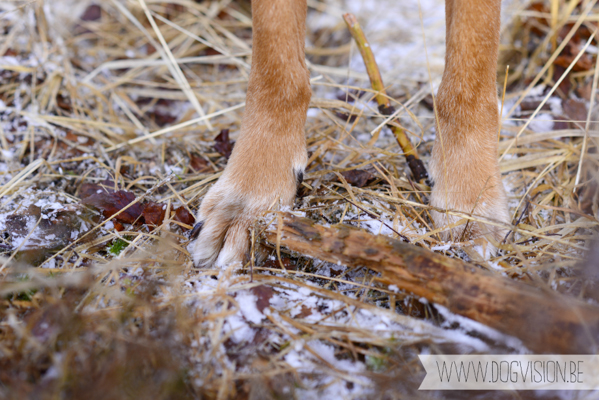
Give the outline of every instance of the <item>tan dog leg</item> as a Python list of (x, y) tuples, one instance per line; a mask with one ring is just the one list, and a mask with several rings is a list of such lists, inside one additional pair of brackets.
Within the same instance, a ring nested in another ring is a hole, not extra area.
[[(435, 143), (430, 167), (434, 183), (431, 200), (433, 206), (482, 216), (503, 222), (509, 222), (506, 197), (502, 184), (497, 158), (498, 116), (496, 78), (500, 24), (500, 0), (446, 0), (447, 39), (446, 64), (441, 85), (437, 96), (439, 131)], [(491, 234), (498, 240), (502, 239), (503, 231), (488, 225), (470, 222), (467, 227), (471, 237)], [(461, 219), (437, 212), (432, 212), (437, 228)], [(453, 236), (453, 240), (459, 240), (463, 235), (464, 225), (446, 233), (446, 237)]]
[(203, 225), (198, 238), (192, 245), (192, 258), (196, 266), (215, 264), (222, 266), (235, 261), (242, 261), (248, 250), (248, 229), (254, 218), (273, 204), (292, 205), (299, 181), (303, 175), (307, 160), (304, 129), (311, 91), (304, 53), (306, 6), (306, 0), (252, 0), (253, 28), (253, 43), (252, 64), (241, 131), (224, 173), (203, 199), (197, 218)]

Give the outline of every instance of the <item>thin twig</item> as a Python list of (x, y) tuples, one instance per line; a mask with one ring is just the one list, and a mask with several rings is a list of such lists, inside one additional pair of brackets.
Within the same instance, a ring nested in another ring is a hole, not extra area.
[[(392, 105), (386, 93), (385, 87), (371, 47), (367, 40), (363, 31), (355, 16), (349, 12), (343, 15), (348, 28), (358, 47), (362, 56), (373, 89), (376, 92), (375, 97), (380, 113), (387, 116), (392, 115), (397, 111)], [(404, 153), (409, 167), (416, 181), (422, 184), (429, 185), (428, 178), (428, 173), (422, 161), (419, 157), (415, 148), (412, 144), (402, 128), (399, 127), (399, 121), (393, 118), (387, 125), (391, 130), (400, 147)]]

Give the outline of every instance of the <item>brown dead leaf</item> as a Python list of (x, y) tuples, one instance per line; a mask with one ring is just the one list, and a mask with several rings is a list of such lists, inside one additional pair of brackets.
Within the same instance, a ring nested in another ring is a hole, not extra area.
[(261, 312), (266, 308), (270, 306), (270, 300), (274, 294), (274, 290), (269, 286), (262, 285), (251, 288), (250, 291), (257, 297), (256, 305), (257, 309)]
[(366, 186), (376, 178), (372, 174), (368, 172), (363, 170), (356, 169), (353, 170), (341, 172), (341, 174), (350, 185), (361, 188)]
[(562, 102), (562, 107), (566, 115), (571, 119), (575, 121), (586, 121), (587, 117), (587, 108), (585, 102), (571, 98)]
[[(131, 192), (122, 190), (110, 192), (103, 189), (101, 192), (97, 190), (97, 191), (88, 196), (81, 198), (82, 204), (94, 207), (101, 211), (104, 217), (108, 218), (118, 213), (126, 207), (136, 199), (136, 196)], [(132, 224), (139, 221), (143, 211), (143, 205), (137, 203), (132, 205), (117, 215), (115, 219), (121, 222)]]
[[(293, 260), (287, 257), (283, 257), (282, 256), (281, 261), (286, 270), (296, 270), (297, 266)], [(280, 263), (278, 259), (273, 260), (269, 259), (268, 259), (264, 262), (263, 267), (268, 268), (280, 269), (281, 267)]]
[[(572, 69), (575, 72), (585, 71), (589, 71), (593, 66), (593, 60), (591, 56), (587, 54), (583, 54), (578, 60)], [(563, 55), (555, 58), (554, 64), (558, 65), (564, 68), (568, 68), (569, 66), (574, 60), (576, 56), (574, 55)]]
[(160, 99), (156, 105), (153, 109), (149, 114), (150, 119), (152, 119), (159, 127), (163, 127), (167, 125), (171, 124), (177, 120), (177, 116), (171, 113), (172, 106), (174, 102), (172, 100)]
[(63, 95), (59, 94), (56, 97), (56, 103), (58, 107), (65, 111), (70, 112), (72, 111), (72, 108), (70, 98), (62, 96)]
[(195, 223), (195, 218), (185, 207), (181, 206), (175, 210), (175, 213), (174, 220), (193, 227)]
[(114, 229), (118, 232), (120, 232), (124, 230), (124, 226), (119, 222), (116, 220), (113, 221)]
[(208, 56), (221, 55), (222, 53), (214, 49), (215, 48), (207, 47), (203, 52), (203, 54)]
[(193, 171), (197, 173), (206, 172), (210, 172), (212, 169), (206, 160), (202, 158), (195, 154), (191, 154), (190, 161), (190, 166)]
[(99, 184), (91, 183), (83, 183), (79, 190), (79, 194), (80, 200), (93, 195), (106, 192), (107, 193), (114, 193), (114, 182), (106, 180)]
[[(572, 81), (569, 77), (566, 77), (560, 84), (556, 93), (563, 99), (569, 98), (570, 90), (571, 92), (573, 86)], [(561, 77), (565, 71), (565, 68), (559, 65), (555, 65), (554, 70), (553, 79), (557, 82)]]
[(84, 11), (80, 18), (83, 21), (96, 21), (100, 19), (101, 17), (101, 8), (100, 6), (96, 4), (92, 4)]
[[(530, 18), (526, 20), (526, 24), (529, 25), (532, 32), (533, 33), (539, 36), (545, 36), (544, 29), (549, 26), (547, 20), (543, 18)], [(549, 13), (550, 11), (546, 5), (541, 1), (531, 3), (526, 10), (541, 13)]]
[(160, 225), (163, 221), (165, 217), (166, 209), (165, 211), (166, 205), (160, 204), (154, 202), (150, 202), (143, 207), (142, 215), (144, 218), (146, 225), (156, 227)]
[(585, 84), (579, 85), (576, 89), (576, 94), (587, 101), (590, 101), (592, 93), (592, 81), (593, 80), (589, 81)]
[(295, 318), (304, 318), (308, 316), (312, 315), (312, 309), (304, 305), (302, 305), (301, 308), (300, 313), (295, 316)]
[(229, 129), (223, 129), (215, 139), (215, 145), (213, 146), (214, 150), (221, 154), (223, 156), (228, 159), (230, 157), (234, 144), (234, 143), (230, 141), (229, 134)]
[(570, 125), (570, 123), (565, 121), (569, 118), (562, 115), (557, 116), (553, 115), (552, 114), (552, 118), (557, 121), (555, 121), (553, 125), (553, 130), (562, 130), (569, 129)]

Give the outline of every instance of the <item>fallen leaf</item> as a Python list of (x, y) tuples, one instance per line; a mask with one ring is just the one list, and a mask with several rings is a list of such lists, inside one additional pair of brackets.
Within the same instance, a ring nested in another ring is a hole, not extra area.
[[(529, 18), (526, 20), (526, 24), (529, 25), (532, 32), (533, 33), (539, 36), (543, 36), (544, 37), (546, 33), (539, 27), (548, 27), (548, 21), (544, 18)], [(546, 5), (540, 1), (536, 2), (530, 4), (526, 10), (531, 11), (538, 13), (549, 13), (550, 11)]]
[(119, 232), (124, 230), (124, 226), (119, 222), (115, 220), (113, 221), (114, 229)]
[(562, 102), (562, 107), (566, 115), (570, 118), (575, 121), (586, 121), (587, 117), (587, 108), (585, 102), (570, 98)]
[(569, 118), (562, 115), (556, 116), (552, 115), (552, 118), (557, 121), (555, 121), (553, 126), (553, 130), (562, 130), (569, 129), (570, 124), (564, 120), (566, 120)]
[(294, 317), (295, 319), (304, 318), (308, 316), (312, 315), (312, 309), (304, 305), (302, 305), (301, 308), (300, 313), (298, 314)]
[[(584, 54), (578, 60), (574, 65), (572, 69), (575, 72), (588, 71), (594, 66), (592, 57), (590, 55)], [(569, 66), (574, 60), (576, 56), (574, 55), (564, 55), (556, 58), (554, 64), (558, 65), (564, 68), (568, 68)]]
[(174, 220), (193, 227), (195, 223), (195, 218), (185, 207), (181, 206), (175, 210), (175, 213)]
[(159, 127), (163, 127), (176, 121), (177, 115), (171, 114), (173, 101), (169, 100), (161, 99), (149, 114), (149, 116)]
[(262, 285), (251, 288), (250, 291), (257, 297), (256, 305), (257, 309), (261, 312), (266, 308), (270, 306), (270, 300), (274, 294), (274, 290), (269, 286)]
[(142, 215), (146, 225), (151, 226), (157, 227), (162, 223), (165, 217), (166, 212), (164, 204), (159, 204), (154, 202), (150, 202), (143, 207)]
[(96, 4), (92, 4), (84, 11), (80, 18), (83, 21), (95, 21), (100, 19), (101, 17), (101, 8), (100, 6)]
[[(558, 89), (555, 93), (563, 99), (569, 98), (569, 94), (572, 89), (572, 80), (568, 77), (563, 79), (561, 83), (559, 84)], [(553, 79), (557, 82), (565, 72), (565, 68), (559, 65), (554, 65)]]
[(361, 188), (366, 186), (376, 178), (372, 174), (368, 172), (363, 170), (356, 169), (353, 170), (341, 172), (341, 174), (350, 185)]
[(109, 180), (105, 180), (99, 184), (91, 183), (83, 183), (79, 190), (79, 194), (80, 200), (95, 194), (104, 192), (109, 193), (114, 193), (114, 182)]
[(56, 103), (58, 107), (66, 111), (71, 112), (72, 108), (70, 99), (59, 94), (56, 97)]
[(198, 173), (211, 170), (211, 168), (207, 161), (200, 157), (195, 154), (192, 154), (190, 158), (190, 165), (191, 169), (195, 172)]
[[(286, 270), (296, 270), (297, 268), (293, 260), (287, 257), (283, 257), (282, 256), (281, 261)], [(267, 268), (280, 269), (281, 267), (280, 263), (278, 259), (272, 260), (268, 259), (264, 262), (263, 267)]]
[[(104, 217), (108, 218), (118, 213), (126, 207), (136, 199), (135, 195), (131, 192), (120, 190), (112, 192), (104, 191), (99, 193), (97, 192), (81, 199), (82, 203), (96, 208), (101, 211)], [(139, 221), (143, 211), (143, 205), (136, 203), (127, 208), (115, 217), (118, 221), (132, 224)]]
[(205, 49), (203, 53), (208, 56), (221, 55), (222, 53), (214, 49), (214, 48), (209, 47)]
[(586, 101), (590, 101), (592, 93), (592, 81), (590, 81), (585, 84), (580, 85), (576, 88), (576, 92), (578, 96), (586, 100)]
[[(526, 99), (528, 100), (523, 100), (520, 105), (521, 112), (522, 111), (533, 111), (537, 110), (540, 105), (542, 101), (540, 100), (534, 100)], [(551, 111), (551, 105), (547, 103), (545, 103), (541, 108), (542, 111)]]
[(215, 145), (213, 146), (214, 150), (221, 154), (223, 156), (228, 159), (230, 157), (234, 144), (230, 141), (229, 136), (229, 129), (223, 129), (215, 139)]

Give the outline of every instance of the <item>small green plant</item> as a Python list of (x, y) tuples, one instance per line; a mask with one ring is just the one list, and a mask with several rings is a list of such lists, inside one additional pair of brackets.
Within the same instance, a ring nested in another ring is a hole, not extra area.
[[(5, 297), (8, 299), (12, 299), (22, 301), (31, 301), (32, 297), (36, 294), (38, 290), (36, 289), (32, 289), (17, 293), (12, 293)], [(29, 276), (25, 274), (26, 275), (19, 276), (16, 281), (22, 282), (26, 282), (30, 280)]]
[(129, 244), (128, 242), (120, 238), (119, 238), (115, 240), (114, 240), (111, 246), (109, 247), (108, 252), (116, 256), (118, 256)]
[(369, 370), (374, 371), (374, 372), (381, 371), (385, 368), (386, 364), (386, 358), (377, 356), (367, 355), (366, 356), (365, 360), (367, 366)]

